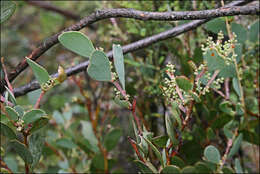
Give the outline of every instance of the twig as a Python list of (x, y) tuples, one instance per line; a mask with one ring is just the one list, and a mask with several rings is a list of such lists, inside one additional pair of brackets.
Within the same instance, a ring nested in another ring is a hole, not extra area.
[(141, 155), (138, 149), (135, 141), (133, 140), (132, 139), (132, 138), (128, 136), (128, 140), (132, 146), (136, 153), (139, 159), (140, 160), (145, 163), (145, 161)]
[(36, 109), (38, 109), (40, 105), (40, 102), (45, 93), (45, 91), (41, 91), (41, 93), (38, 99), (37, 100), (37, 101), (34, 107)]
[[(202, 20), (194, 21), (182, 26), (186, 26), (186, 28), (177, 28), (180, 30), (178, 32), (174, 29), (161, 33), (163, 35), (159, 35), (158, 34), (159, 38), (152, 38), (156, 40), (149, 40), (148, 44), (144, 42), (142, 48), (147, 46), (151, 44), (180, 34), (190, 30), (202, 24), (215, 17), (244, 14), (242, 15), (255, 14), (259, 14), (259, 7), (255, 6), (249, 7), (234, 7), (232, 6), (241, 5), (249, 2), (245, 0), (233, 2), (225, 6), (230, 8), (222, 8), (211, 10), (202, 11), (180, 12), (147, 12), (130, 9), (115, 9), (99, 10), (88, 16), (84, 18), (77, 23), (65, 29), (61, 32), (54, 35), (45, 41), (28, 56), (27, 57), (33, 60), (35, 60), (53, 46), (58, 43), (58, 37), (62, 32), (69, 31), (77, 31), (97, 21), (113, 17), (119, 17), (132, 18), (142, 20), (177, 20), (204, 19)], [(9, 73), (8, 77), (11, 83), (28, 65), (24, 58), (16, 67), (13, 71)], [(0, 92), (2, 93), (4, 90), (5, 81), (1, 80)], [(137, 50), (141, 46), (139, 45), (132, 50)], [(130, 48), (125, 48), (124, 53)], [(129, 46), (134, 47), (130, 44)]]
[(127, 95), (125, 90), (123, 90), (117, 81), (114, 81), (112, 82), (115, 86), (120, 92), (127, 101)]
[(8, 78), (8, 76), (4, 62), (4, 57), (1, 57), (1, 62), (4, 73), (4, 78), (8, 86), (8, 87), (13, 94), (13, 88)]
[(135, 112), (136, 108), (136, 98), (134, 98), (133, 101), (132, 105), (132, 109), (130, 110), (132, 110), (132, 114), (137, 124), (138, 130), (139, 130), (139, 134), (142, 134), (142, 131), (139, 118), (137, 117)]
[(229, 99), (230, 95), (229, 88), (229, 80), (231, 79), (228, 78), (226, 79), (225, 80), (225, 94), (227, 99)]

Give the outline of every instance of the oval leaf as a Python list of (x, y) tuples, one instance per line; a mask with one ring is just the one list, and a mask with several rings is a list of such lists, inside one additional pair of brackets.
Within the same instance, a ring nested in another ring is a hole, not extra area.
[(16, 137), (16, 135), (12, 129), (6, 125), (0, 122), (0, 129), (1, 127), (0, 131), (1, 130), (0, 134), (10, 139), (15, 139)]
[(42, 116), (46, 115), (44, 111), (40, 109), (34, 109), (25, 113), (22, 119), (23, 119), (26, 124), (28, 124), (34, 122), (42, 117)]
[(243, 135), (241, 132), (235, 140), (233, 144), (231, 149), (230, 150), (229, 155), (228, 153), (228, 158), (230, 158), (235, 154), (238, 152), (240, 146), (243, 139)]
[(30, 66), (31, 67), (34, 74), (37, 80), (41, 86), (45, 83), (50, 79), (50, 77), (48, 73), (45, 68), (44, 68), (32, 60), (28, 58), (26, 58), (27, 60), (27, 62)]
[(122, 135), (122, 131), (119, 129), (115, 129), (111, 130), (108, 134), (107, 133), (104, 140), (104, 144), (107, 150), (109, 151), (113, 149), (117, 144), (119, 140)]
[(73, 52), (78, 54), (84, 57), (88, 57), (88, 59), (91, 55), (95, 50), (95, 49), (91, 41), (87, 36), (80, 32), (76, 31), (68, 31), (70, 32), (65, 32), (60, 35), (59, 35), (58, 39), (61, 44), (66, 48)]
[(117, 45), (113, 44), (113, 57), (116, 71), (119, 77), (120, 83), (121, 83), (124, 90), (125, 90), (125, 77), (124, 62), (123, 53), (122, 49), (120, 45)]
[(177, 76), (176, 79), (176, 81), (179, 87), (180, 88), (187, 92), (187, 91), (192, 90), (193, 85), (192, 84), (187, 77), (183, 76)]
[(10, 18), (14, 12), (16, 8), (16, 4), (15, 3), (11, 1), (7, 1), (3, 0), (2, 2), (1, 0), (1, 18), (0, 22), (1, 24)]
[(61, 147), (70, 149), (75, 148), (77, 147), (75, 143), (74, 143), (70, 140), (66, 138), (61, 138), (57, 140), (56, 139), (56, 144)]
[(218, 164), (220, 160), (221, 156), (220, 158), (220, 154), (218, 150), (218, 149), (211, 145), (210, 145), (206, 147), (204, 151), (204, 156), (206, 157), (207, 161), (208, 161)]
[(13, 148), (24, 161), (25, 163), (30, 164), (33, 162), (33, 158), (31, 152), (21, 143), (16, 140), (12, 140), (10, 143), (10, 146), (13, 147)]
[(94, 51), (92, 55), (91, 56), (90, 63), (87, 70), (88, 73), (91, 78), (98, 81), (111, 81), (111, 75), (110, 64), (108, 59), (104, 52), (100, 51)]
[(161, 172), (163, 174), (169, 174), (180, 173), (180, 171), (179, 167), (178, 167), (174, 165), (169, 165), (164, 168), (163, 169)]
[(40, 129), (46, 125), (47, 123), (48, 125), (49, 119), (48, 117), (41, 117), (41, 118), (35, 121), (30, 131), (30, 133), (32, 133)]
[(5, 110), (9, 117), (13, 120), (18, 120), (19, 114), (12, 108), (8, 106), (7, 107), (6, 105)]

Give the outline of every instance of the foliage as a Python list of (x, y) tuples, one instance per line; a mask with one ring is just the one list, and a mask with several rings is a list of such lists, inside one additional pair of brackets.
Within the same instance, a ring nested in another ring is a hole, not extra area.
[[(259, 38), (259, 19), (242, 16), (243, 20), (234, 17), (213, 19), (201, 28), (164, 42), (157, 43), (134, 53), (123, 54), (122, 45), (162, 31), (185, 22), (161, 22), (111, 19), (95, 25), (96, 30), (70, 31), (61, 33), (58, 38), (60, 46), (53, 48), (43, 56), (46, 62), (43, 66), (28, 57), (25, 59), (31, 70), (26, 73), (27, 77), (16, 83), (28, 82), (33, 74), (40, 85), (41, 89), (29, 93), (25, 96), (16, 98), (10, 86), (6, 87), (1, 106), (1, 164), (7, 164), (0, 171), (25, 172), (68, 173), (122, 173), (126, 172), (157, 173), (231, 173), (254, 172), (260, 169), (249, 167), (258, 161), (247, 151), (259, 146), (259, 111), (257, 97), (259, 89)], [(160, 1), (116, 2), (88, 2), (95, 7), (124, 7), (142, 10), (168, 11), (213, 8), (215, 4), (210, 1), (198, 1), (195, 5), (187, 1)], [(12, 27), (14, 18), (20, 19), (19, 15), (10, 18), (17, 5), (17, 11), (28, 8), (30, 15), (35, 13), (34, 9), (27, 7), (24, 2), (3, 1), (5, 5), (1, 7), (1, 23), (5, 21), (3, 33), (9, 36), (16, 34), (2, 42), (9, 45), (17, 39), (17, 43), (23, 45), (23, 50), (18, 51), (16, 46), (7, 49), (2, 56), (12, 57), (12, 48), (15, 54), (23, 56), (26, 49), (24, 45), (33, 36), (22, 36), (18, 27)], [(68, 77), (64, 68), (80, 62), (84, 59), (90, 61), (84, 73)], [(65, 7), (69, 10), (84, 12), (89, 6), (81, 2), (77, 5), (71, 1), (61, 4), (53, 2), (57, 7)], [(41, 25), (45, 25), (52, 16), (48, 12), (41, 11), (37, 18), (41, 18)], [(113, 61), (109, 59), (104, 50), (112, 50)], [(19, 58), (15, 56), (13, 60), (6, 59), (8, 65)], [(67, 26), (66, 22), (61, 22), (57, 28)], [(39, 32), (39, 40), (44, 36), (36, 27), (35, 31)], [(54, 71), (59, 71), (55, 77), (48, 74)], [(30, 29), (26, 26), (21, 32), (25, 33)], [(1, 64), (1, 74), (4, 66)], [(249, 29), (244, 28), (249, 25)]]

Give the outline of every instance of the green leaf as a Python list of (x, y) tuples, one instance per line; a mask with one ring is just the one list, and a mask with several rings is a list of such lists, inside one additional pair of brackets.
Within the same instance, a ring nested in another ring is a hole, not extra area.
[(144, 139), (149, 145), (155, 153), (155, 154), (160, 161), (161, 164), (164, 168), (164, 165), (162, 157), (159, 151), (158, 150), (147, 138), (143, 137)]
[(255, 42), (259, 41), (259, 20), (257, 20), (257, 21), (253, 23), (250, 27), (249, 32), (249, 39), (251, 42)]
[(225, 174), (232, 174), (236, 172), (231, 168), (227, 167), (223, 167), (222, 172)]
[(230, 63), (230, 65), (228, 65), (226, 64), (224, 59), (218, 55), (218, 53), (214, 49), (212, 50), (208, 50), (204, 55), (204, 59), (207, 63), (208, 68), (209, 72), (213, 73), (216, 70), (220, 70), (218, 76), (226, 78), (229, 77), (236, 77), (236, 71), (234, 63)]
[(5, 110), (10, 118), (15, 121), (16, 120), (18, 120), (19, 116), (19, 114), (12, 108), (8, 106), (7, 107), (6, 105)]
[(232, 22), (231, 25), (232, 32), (234, 32), (237, 36), (237, 38), (238, 42), (242, 44), (246, 41), (247, 37), (247, 30), (240, 24), (239, 24)]
[(22, 106), (18, 105), (17, 104), (14, 108), (15, 110), (18, 114), (20, 118), (22, 118), (24, 114), (24, 110)]
[(95, 80), (100, 81), (111, 81), (111, 73), (110, 64), (108, 59), (104, 52), (100, 51), (94, 51), (92, 55), (91, 56), (90, 63), (87, 69), (87, 71), (90, 77)]
[(224, 18), (218, 18), (214, 19), (206, 23), (206, 29), (216, 34), (217, 34), (221, 31), (224, 33), (222, 34), (228, 35), (228, 33), (226, 29), (226, 25), (224, 20), (222, 19)]
[(115, 68), (119, 78), (120, 82), (121, 83), (124, 90), (125, 90), (125, 75), (124, 62), (123, 53), (122, 49), (120, 45), (117, 45), (113, 44), (113, 56)]
[[(14, 96), (14, 95), (7, 86), (5, 86), (6, 90), (6, 95), (7, 95), (9, 96), (6, 98), (10, 99), (11, 102), (15, 105), (16, 105), (16, 100)], [(1, 0), (1, 2), (2, 2), (2, 1)], [(7, 94), (7, 93), (8, 93), (9, 94)]]
[(207, 161), (208, 161), (218, 164), (220, 160), (220, 156), (221, 157), (219, 152), (218, 149), (211, 145), (210, 145), (206, 147), (204, 151), (204, 155)]
[(193, 85), (192, 84), (187, 77), (183, 76), (177, 76), (176, 79), (176, 81), (179, 87), (180, 88), (187, 92), (190, 90), (192, 90)]
[(167, 139), (168, 141), (168, 136), (160, 136), (152, 138), (152, 140), (153, 144), (154, 144), (159, 147), (164, 148), (166, 147)]
[(177, 156), (173, 156), (175, 157), (171, 158), (171, 164), (174, 165), (178, 166), (179, 168), (183, 168), (185, 165), (184, 161), (179, 157)]
[(156, 173), (158, 172), (153, 172), (146, 164), (139, 160), (134, 160), (134, 162), (141, 171), (141, 173), (145, 174), (148, 173)]
[(31, 165), (31, 168), (34, 168), (38, 163), (42, 154), (43, 149), (45, 140), (45, 138), (43, 134), (43, 132), (39, 131), (40, 132), (36, 132), (29, 137), (29, 150), (31, 153), (33, 157), (33, 161)]
[(83, 136), (87, 141), (89, 144), (89, 148), (94, 152), (98, 152), (98, 140), (96, 138), (94, 133), (90, 122), (88, 121), (81, 121), (82, 128), (81, 133), (82, 131)]
[(232, 84), (235, 91), (239, 97), (240, 98), (241, 98), (241, 94), (238, 80), (237, 78), (232, 78)]
[(30, 164), (33, 162), (33, 157), (30, 151), (26, 148), (24, 144), (21, 143), (16, 140), (12, 140), (10, 143), (10, 146), (13, 147), (13, 148), (24, 161), (25, 163)]
[(240, 162), (238, 158), (236, 158), (235, 161), (235, 169), (236, 173), (244, 173), (241, 166)]
[(108, 151), (112, 150), (117, 144), (119, 140), (122, 135), (122, 131), (119, 129), (112, 129), (112, 130), (107, 133), (109, 134), (106, 134), (104, 141), (104, 145)]
[(208, 167), (206, 163), (202, 162), (197, 162), (194, 167), (195, 167), (195, 168), (198, 174), (199, 173), (213, 173), (213, 171)]
[(28, 99), (31, 105), (34, 105), (37, 101), (37, 100), (39, 97), (42, 91), (43, 90), (39, 89), (28, 93), (27, 96)]
[(173, 123), (172, 119), (169, 114), (166, 114), (165, 118), (166, 130), (168, 135), (172, 142), (172, 143), (176, 144), (177, 143), (177, 139), (175, 137), (175, 133), (173, 125)]
[(28, 58), (26, 58), (27, 60), (27, 62), (30, 66), (31, 67), (34, 74), (37, 80), (41, 86), (45, 83), (50, 79), (50, 77), (48, 73), (45, 68), (44, 68), (32, 60)]
[(163, 174), (169, 174), (180, 173), (180, 168), (174, 165), (169, 165), (165, 167), (164, 167), (160, 173)]
[(32, 109), (32, 110), (25, 113), (22, 119), (23, 119), (26, 124), (28, 124), (34, 122), (42, 117), (43, 116), (47, 114), (42, 110), (40, 109)]
[(240, 133), (233, 143), (232, 148), (231, 147), (230, 151), (228, 155), (228, 158), (232, 158), (231, 157), (238, 152), (240, 146), (243, 139), (243, 135), (244, 134)]
[(49, 120), (49, 118), (45, 116), (43, 117), (42, 117), (34, 122), (32, 127), (30, 131), (31, 134), (36, 131), (40, 129), (46, 125), (48, 124)]
[(243, 115), (244, 114), (244, 110), (241, 104), (239, 102), (236, 106), (236, 115)]
[(126, 100), (120, 100), (119, 97), (115, 97), (114, 102), (120, 106), (125, 108), (129, 108), (130, 104), (130, 102)]
[(92, 164), (95, 168), (100, 170), (104, 170), (104, 156), (101, 154), (96, 154), (92, 160)]
[(16, 135), (12, 129), (6, 125), (1, 122), (0, 123), (0, 127), (1, 129), (0, 134), (9, 138), (10, 139), (15, 139), (16, 137)]
[(75, 143), (74, 143), (70, 140), (66, 138), (61, 138), (57, 140), (56, 139), (56, 144), (61, 147), (65, 148), (72, 149), (77, 147)]
[(181, 173), (196, 173), (196, 169), (194, 167), (190, 166), (188, 166), (184, 167), (181, 171)]
[(1, 18), (0, 22), (1, 24), (10, 18), (14, 12), (16, 8), (16, 4), (13, 2), (9, 0), (10, 1), (4, 1), (6, 0), (2, 1), (1, 2)]
[(95, 50), (95, 49), (91, 41), (87, 36), (80, 32), (76, 31), (68, 31), (70, 32), (65, 32), (60, 35), (59, 35), (58, 39), (61, 44), (66, 48), (73, 52), (78, 54), (81, 56), (89, 58)]
[(226, 101), (221, 102), (219, 106), (220, 110), (224, 112), (225, 113), (230, 114), (228, 115), (234, 116), (235, 115), (235, 111), (232, 110), (230, 101), (224, 100)]

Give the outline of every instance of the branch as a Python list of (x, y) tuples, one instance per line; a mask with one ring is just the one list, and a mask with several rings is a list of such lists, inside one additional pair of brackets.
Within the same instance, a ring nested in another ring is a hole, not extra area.
[[(158, 42), (169, 38), (174, 37), (191, 30), (207, 22), (209, 20), (203, 19), (205, 20), (198, 20), (187, 23), (186, 24), (180, 25), (171, 29), (140, 40), (124, 46), (122, 47), (123, 51), (124, 54), (135, 51), (141, 49)], [(24, 95), (29, 92), (40, 88), (40, 86), (37, 81), (33, 81), (28, 84), (21, 87), (17, 88), (14, 89), (14, 95), (17, 97)], [(85, 61), (75, 66), (69, 67), (71, 68), (66, 69), (66, 72), (67, 76), (71, 76), (85, 70), (87, 67), (89, 63), (89, 61)], [(107, 52), (107, 57), (112, 58), (112, 51)], [(236, 4), (234, 5), (240, 4), (238, 3), (242, 1), (236, 1), (232, 3), (229, 4)], [(52, 75), (52, 77), (57, 77), (58, 75), (57, 73)]]
[[(216, 9), (212, 10), (194, 11), (180, 12), (148, 12), (131, 9), (112, 9), (98, 10), (87, 17), (84, 18), (75, 24), (54, 35), (47, 39), (42, 43), (41, 43), (39, 47), (32, 51), (27, 57), (35, 61), (38, 58), (49, 49), (53, 46), (58, 43), (58, 37), (62, 32), (71, 31), (77, 31), (95, 22), (109, 18), (115, 18), (119, 17), (130, 18), (141, 20), (156, 20), (165, 21), (184, 20), (207, 19), (211, 19), (217, 17), (224, 16), (237, 15), (241, 14), (244, 15), (255, 14), (259, 14), (259, 6), (234, 7), (233, 6), (245, 4), (253, 0), (242, 0), (238, 1), (235, 1), (221, 8)], [(16, 66), (16, 68), (8, 74), (9, 80), (11, 83), (28, 65), (25, 58)], [(2, 78), (1, 81), (0, 92), (2, 93), (4, 90), (4, 86), (6, 82)]]
[(78, 19), (82, 18), (78, 15), (73, 13), (73, 12), (61, 9), (50, 4), (50, 3), (42, 1), (40, 1), (26, 0), (24, 1), (31, 5), (39, 7), (49, 11), (55, 12), (64, 16), (70, 19), (76, 20), (80, 20)]

